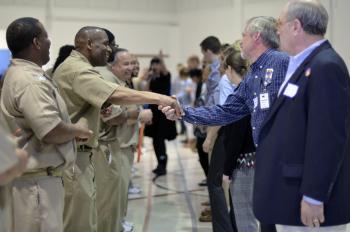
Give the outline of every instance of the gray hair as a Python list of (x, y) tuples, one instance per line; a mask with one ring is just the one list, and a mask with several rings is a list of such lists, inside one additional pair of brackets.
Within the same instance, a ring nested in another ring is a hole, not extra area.
[(114, 57), (113, 58), (112, 62), (110, 63), (114, 64), (118, 62), (118, 57), (119, 53), (126, 52), (128, 52), (128, 50), (123, 48), (119, 48), (119, 47), (115, 49), (114, 49), (111, 54), (110, 56)]
[(266, 16), (257, 16), (259, 17), (254, 17), (248, 20), (247, 23), (247, 31), (250, 33), (260, 32), (260, 36), (265, 46), (272, 48), (279, 48), (279, 37), (277, 34), (277, 21), (275, 18)]
[(290, 21), (295, 19), (299, 20), (302, 26), (303, 30), (309, 34), (314, 35), (319, 35), (324, 36), (326, 32), (327, 28), (328, 20), (328, 14), (326, 10), (322, 4), (318, 2), (314, 1), (297, 0), (295, 1), (291, 1), (288, 5), (287, 16), (287, 20)]

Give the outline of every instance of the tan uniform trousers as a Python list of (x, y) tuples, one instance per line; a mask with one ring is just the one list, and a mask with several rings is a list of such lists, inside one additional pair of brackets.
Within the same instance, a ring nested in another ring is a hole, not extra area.
[(64, 190), (61, 177), (45, 176), (40, 177), (23, 177), (14, 180), (11, 184), (11, 193), (12, 203), (9, 209), (12, 214), (12, 221), (7, 221), (7, 223), (11, 223), (13, 227), (12, 232), (41, 232), (45, 231), (56, 232), (63, 232), (63, 222)]
[(118, 143), (114, 143), (110, 145), (111, 153), (117, 154), (120, 158), (121, 162), (119, 162), (117, 167), (120, 174), (118, 180), (118, 185), (117, 208), (118, 206), (117, 213), (118, 213), (117, 217), (118, 221), (117, 226), (117, 232), (124, 231), (121, 223), (122, 219), (126, 216), (128, 201), (128, 189), (131, 178), (131, 168), (133, 163), (134, 157), (134, 150), (132, 147), (124, 148), (120, 148)]
[(96, 199), (95, 171), (92, 159), (93, 155), (97, 155), (97, 150), (94, 149), (90, 152), (82, 152), (78, 151), (77, 158), (74, 168), (71, 168), (64, 173), (65, 204), (63, 216), (64, 222), (64, 232), (97, 232), (97, 222)]
[(98, 151), (98, 155), (94, 156), (94, 161), (96, 173), (96, 177), (97, 195), (96, 199), (98, 223), (97, 228), (97, 232), (116, 232), (118, 227), (120, 229), (120, 221), (121, 221), (118, 203), (118, 197), (120, 194), (119, 184), (120, 180), (120, 175), (121, 157), (119, 154), (110, 152), (110, 151), (107, 145), (100, 145)]
[(0, 232), (12, 232), (13, 230), (12, 225), (11, 221), (12, 223), (11, 217), (12, 213), (9, 207), (12, 205), (12, 198), (10, 195), (11, 191), (9, 186), (0, 186)]
[(122, 184), (121, 188), (124, 190), (122, 195), (120, 201), (124, 203), (122, 211), (123, 215), (123, 219), (127, 215), (128, 197), (128, 190), (131, 179), (131, 170), (133, 165), (134, 159), (134, 150), (136, 149), (129, 147), (131, 148), (123, 148), (121, 149), (122, 159)]

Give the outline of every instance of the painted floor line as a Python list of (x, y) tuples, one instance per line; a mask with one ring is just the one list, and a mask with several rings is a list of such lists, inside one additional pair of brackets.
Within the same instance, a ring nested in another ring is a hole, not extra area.
[[(149, 225), (150, 221), (152, 208), (153, 188), (153, 182), (151, 181), (149, 181), (147, 195), (147, 201), (146, 212), (143, 225), (142, 232), (148, 232)], [(149, 156), (149, 159), (152, 160), (153, 158), (153, 156)], [(152, 162), (150, 162), (150, 165), (152, 165)]]
[(192, 232), (197, 232), (198, 230), (197, 216), (196, 215), (192, 202), (191, 197), (188, 190), (187, 185), (187, 180), (186, 180), (184, 168), (182, 163), (178, 148), (179, 145), (177, 140), (175, 140), (172, 144), (175, 148), (176, 153), (179, 166), (181, 170), (182, 181), (183, 185), (184, 193), (187, 204), (191, 216), (192, 228)]

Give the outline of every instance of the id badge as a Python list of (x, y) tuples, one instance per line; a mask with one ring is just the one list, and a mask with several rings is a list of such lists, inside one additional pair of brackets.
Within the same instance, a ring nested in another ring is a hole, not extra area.
[(261, 93), (259, 97), (260, 105), (261, 110), (269, 109), (270, 105), (269, 100), (269, 95), (266, 91), (266, 93)]

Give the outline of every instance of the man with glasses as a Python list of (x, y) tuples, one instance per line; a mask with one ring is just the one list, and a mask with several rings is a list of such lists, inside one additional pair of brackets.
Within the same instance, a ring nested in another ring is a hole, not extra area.
[[(278, 91), (284, 79), (288, 66), (288, 56), (284, 53), (277, 51), (279, 44), (279, 39), (277, 33), (277, 23), (275, 19), (271, 17), (260, 16), (249, 19), (243, 32), (241, 46), (242, 50), (241, 55), (251, 63), (250, 69), (246, 75), (245, 79), (242, 81), (235, 94), (229, 95), (224, 105), (218, 105), (207, 107), (197, 107), (199, 108), (187, 107), (182, 108), (184, 112), (183, 119), (188, 122), (203, 125), (225, 125), (237, 121), (247, 115), (251, 114), (251, 123), (253, 134), (253, 138), (256, 148), (259, 144), (259, 136), (261, 127), (270, 110), (277, 96)], [(170, 121), (178, 118), (170, 107), (160, 107)], [(266, 225), (261, 224), (262, 231), (274, 231), (274, 226)]]
[(327, 29), (328, 17), (326, 9), (317, 1), (296, 0), (288, 2), (281, 12), (278, 31), (281, 39), (281, 49), (288, 52), (291, 56), (286, 77), (278, 92), (279, 96), (271, 109), (260, 134), (256, 170), (254, 204), (255, 215), (263, 222), (276, 223), (278, 232), (331, 232), (346, 231), (346, 224), (350, 222), (350, 204), (348, 200), (350, 193), (349, 181), (350, 177), (350, 127), (349, 123), (350, 111), (350, 78), (345, 64), (341, 57), (334, 51), (330, 44), (324, 37)]

